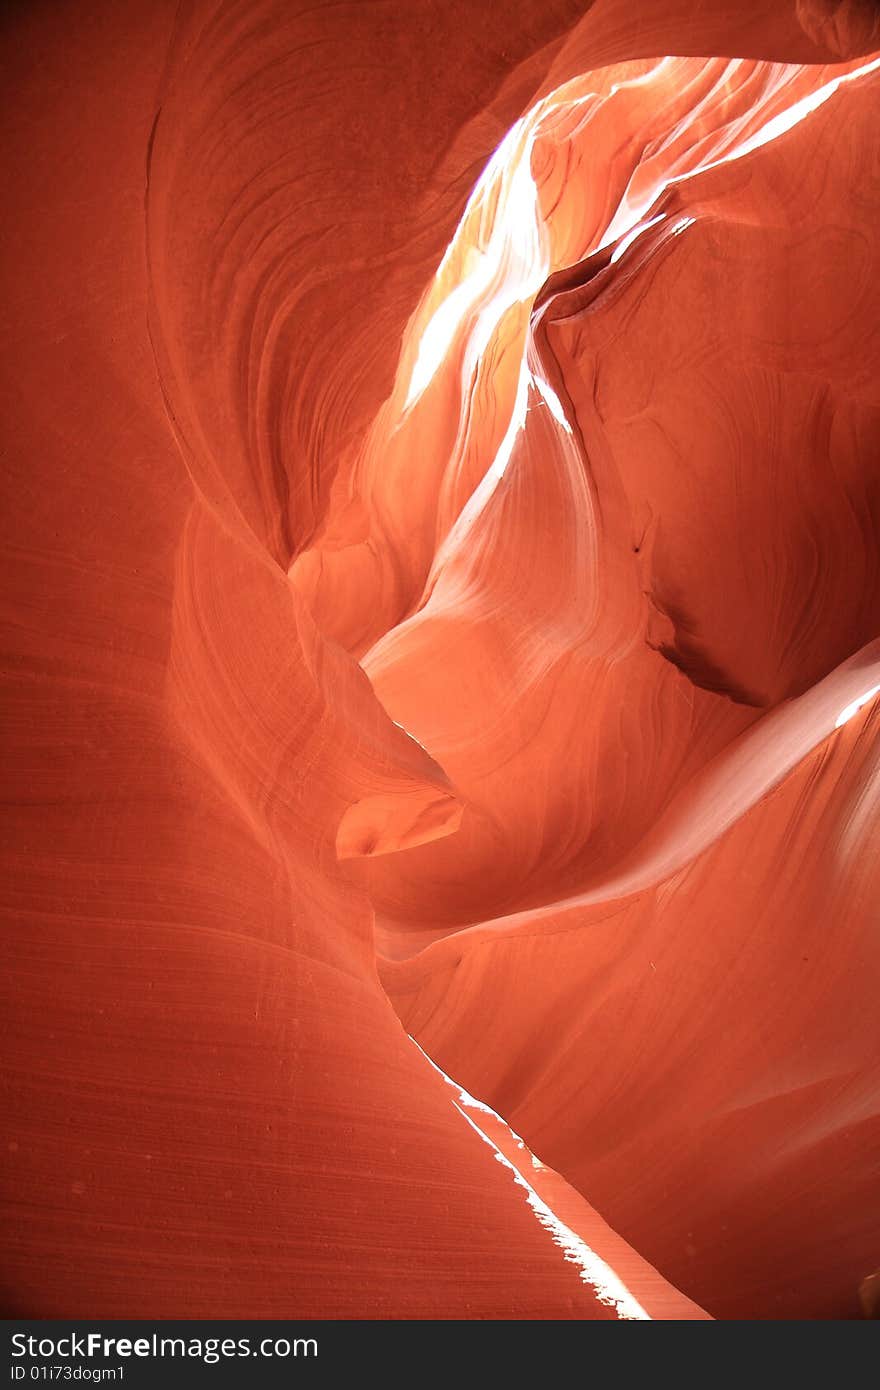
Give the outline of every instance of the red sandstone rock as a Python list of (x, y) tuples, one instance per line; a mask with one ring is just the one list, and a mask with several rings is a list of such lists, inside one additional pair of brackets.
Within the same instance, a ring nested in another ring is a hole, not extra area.
[(878, 367), (876, 115), (880, 76), (873, 10), (858, 4), (587, 3), (282, 6), (272, 0), (94, 6), (65, 27), (58, 7), (18, 11), (5, 21), (22, 60), (5, 91), (4, 137), (15, 189), (4, 266), (8, 830), (4, 838), (7, 1313), (38, 1316), (570, 1318), (855, 1316), (876, 1261), (878, 877)]

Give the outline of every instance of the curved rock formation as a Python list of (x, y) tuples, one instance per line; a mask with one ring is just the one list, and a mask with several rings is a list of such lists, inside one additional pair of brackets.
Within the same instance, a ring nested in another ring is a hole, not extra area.
[(4, 257), (8, 829), (5, 856), (6, 1313), (66, 1317), (825, 1318), (869, 1312), (877, 1263), (878, 1094), (880, 561), (877, 109), (880, 20), (868, 0), (686, 5), (683, 0), (315, 5), (229, 0), (113, 6), (98, 0), (62, 36), (57, 7), (20, 8), (4, 20), (23, 60), (4, 94), (16, 237)]

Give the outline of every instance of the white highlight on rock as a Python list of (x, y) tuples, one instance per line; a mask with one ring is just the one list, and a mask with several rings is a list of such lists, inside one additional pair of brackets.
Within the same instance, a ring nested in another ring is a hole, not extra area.
[[(800, 123), (829, 99), (842, 84), (856, 80), (867, 75), (880, 67), (880, 58), (875, 60), (851, 72), (838, 75), (816, 91), (808, 94), (769, 120), (749, 137), (736, 144), (724, 154), (701, 163), (685, 173), (659, 182), (645, 191), (636, 204), (631, 203), (626, 192), (597, 249), (602, 249), (634, 229), (634, 224), (653, 205), (664, 190), (677, 185), (685, 185), (697, 175), (740, 159), (783, 135)], [(660, 70), (658, 66), (644, 77), (654, 79)], [(675, 230), (676, 235), (693, 221), (692, 217)], [(616, 249), (614, 260), (626, 249), (624, 244)]]
[(539, 1170), (545, 1166), (530, 1153), (524, 1143), (489, 1106), (473, 1097), (450, 1078), (424, 1051), (415, 1039), (408, 1035), (428, 1063), (458, 1095), (453, 1104), (470, 1126), (493, 1151), (496, 1161), (509, 1170), (516, 1185), (524, 1190), (528, 1205), (538, 1221), (562, 1251), (566, 1261), (576, 1266), (582, 1282), (592, 1288), (600, 1302), (615, 1309), (621, 1320), (651, 1320), (650, 1316), (614, 1272), (578, 1235), (562, 1222), (542, 1199), (516, 1166), (501, 1152), (468, 1111), (491, 1116), (507, 1129), (527, 1157), (531, 1157), (533, 1167)]
[(611, 255), (610, 264), (614, 264), (623, 256), (630, 245), (646, 231), (664, 220), (665, 214), (659, 214), (647, 222), (638, 224), (627, 233), (620, 241)]
[[(491, 490), (494, 490), (495, 483), (502, 478), (510, 461), (517, 436), (525, 426), (528, 404), (528, 389), (531, 376), (524, 361), (520, 369), (516, 398), (508, 427), (486, 476), (491, 480)], [(477, 498), (482, 489), (478, 488), (462, 513), (462, 520), (467, 522), (471, 519), (467, 509)], [(478, 514), (484, 504), (484, 499), (480, 498), (474, 514)]]
[(538, 191), (531, 174), (530, 157), (536, 122), (531, 118), (525, 146), (516, 159), (512, 158), (517, 142), (526, 130), (526, 121), (518, 121), (495, 152), (477, 184), (436, 275), (440, 276), (467, 220), (495, 177), (502, 178), (498, 202), (487, 245), (479, 251), (477, 265), (438, 306), (421, 336), (403, 410), (408, 410), (420, 397), (442, 364), (467, 314), (488, 294), (489, 298), (478, 313), (473, 329), (472, 356), (481, 357), (504, 313), (516, 302), (533, 299), (550, 269), (538, 212)]
[(855, 716), (864, 705), (880, 692), (880, 684), (877, 684), (844, 707), (835, 721), (835, 729), (840, 728)]
[(430, 757), (429, 751), (421, 741), (413, 733), (397, 720), (392, 719), (392, 723), (401, 730), (404, 734)]
[(880, 58), (850, 73), (843, 74), (833, 79), (816, 91), (807, 95), (771, 120), (736, 150), (736, 156), (742, 156), (778, 138), (794, 127), (831, 97), (841, 84), (854, 80), (875, 70), (880, 66)]
[(530, 379), (532, 383), (542, 396), (552, 415), (568, 434), (572, 435), (572, 429), (567, 419), (561, 402), (557, 394), (549, 384), (541, 376), (530, 372)]

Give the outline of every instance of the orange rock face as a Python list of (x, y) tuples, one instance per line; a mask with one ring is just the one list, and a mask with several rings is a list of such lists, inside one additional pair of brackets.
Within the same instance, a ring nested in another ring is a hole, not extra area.
[(687, 5), (682, 0), (286, 5), (270, 0), (95, 5), (18, 7), (3, 21), (21, 59), (4, 90), (4, 145), (12, 174), (4, 273), (5, 808), (5, 1312), (39, 1317), (828, 1318), (875, 1312), (880, 1148), (880, 480), (879, 19), (860, 0)]

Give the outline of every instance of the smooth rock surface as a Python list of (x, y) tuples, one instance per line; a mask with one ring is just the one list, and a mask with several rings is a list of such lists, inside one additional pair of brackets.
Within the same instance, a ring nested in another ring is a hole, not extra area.
[(877, 119), (880, 22), (861, 0), (685, 5), (684, 0), (280, 5), (277, 0), (12, 6), (1, 22), (18, 58), (4, 85), (2, 135), (9, 182), (3, 273), (4, 762), (3, 903), (4, 1312), (31, 1317), (678, 1318), (857, 1317), (876, 1302), (880, 925), (880, 559)]

